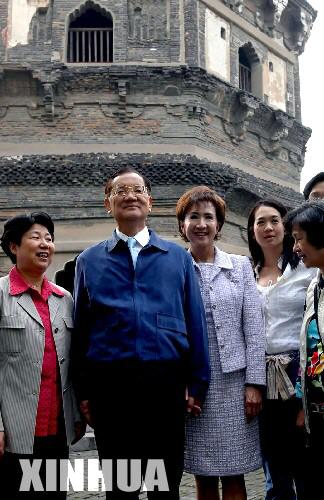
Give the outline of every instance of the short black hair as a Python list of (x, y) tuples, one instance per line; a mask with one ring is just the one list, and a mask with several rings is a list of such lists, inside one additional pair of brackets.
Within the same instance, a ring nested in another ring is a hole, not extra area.
[(304, 230), (307, 236), (307, 240), (311, 245), (317, 249), (320, 249), (324, 247), (324, 201), (324, 200), (309, 201), (304, 203), (300, 206), (288, 213), (284, 220), (285, 229), (291, 235), (294, 225), (298, 225), (303, 230)]
[(35, 223), (46, 227), (54, 242), (54, 223), (50, 216), (44, 212), (34, 212), (30, 214), (23, 214), (15, 216), (7, 220), (4, 225), (4, 230), (0, 240), (1, 247), (5, 253), (15, 265), (16, 261), (16, 256), (10, 251), (10, 244), (13, 243), (20, 245), (23, 236)]
[(311, 179), (306, 185), (303, 191), (303, 193), (305, 200), (308, 200), (311, 192), (313, 188), (317, 183), (322, 182), (324, 181), (324, 172), (320, 172)]
[(105, 194), (108, 198), (109, 197), (112, 189), (112, 184), (115, 178), (122, 175), (129, 173), (134, 173), (138, 175), (143, 179), (145, 187), (147, 188), (147, 191), (150, 195), (151, 191), (151, 183), (148, 178), (132, 167), (131, 166), (127, 166), (121, 168), (112, 175), (107, 181), (105, 187)]

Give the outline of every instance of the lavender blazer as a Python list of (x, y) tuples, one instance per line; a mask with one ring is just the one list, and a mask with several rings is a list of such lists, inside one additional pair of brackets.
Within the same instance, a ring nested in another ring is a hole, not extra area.
[[(221, 366), (223, 373), (229, 373), (237, 370), (246, 369), (246, 383), (266, 385), (265, 358), (265, 332), (261, 301), (256, 285), (251, 265), (247, 257), (226, 253), (217, 248), (214, 264), (211, 268), (211, 280), (209, 288), (211, 309), (220, 355)], [(194, 262), (200, 284), (202, 286), (201, 276), (199, 266)]]

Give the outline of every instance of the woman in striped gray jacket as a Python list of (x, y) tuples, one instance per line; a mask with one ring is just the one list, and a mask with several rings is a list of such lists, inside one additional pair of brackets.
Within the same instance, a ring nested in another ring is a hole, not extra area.
[[(45, 273), (51, 263), (54, 252), (54, 224), (48, 214), (41, 212), (28, 215), (18, 215), (5, 222), (1, 243), (2, 248), (12, 261), (14, 266), (8, 275), (0, 278), (0, 452), (1, 490), (7, 493), (3, 498), (24, 498), (24, 493), (19, 492), (22, 474), (19, 458), (42, 459), (41, 474), (42, 486), (46, 489), (46, 483), (43, 479), (46, 468), (45, 459), (68, 458), (68, 445), (80, 438), (83, 430), (69, 376), (69, 355), (72, 324), (72, 299), (70, 293), (47, 280)], [(59, 493), (29, 492), (27, 498), (66, 498), (66, 492)]]

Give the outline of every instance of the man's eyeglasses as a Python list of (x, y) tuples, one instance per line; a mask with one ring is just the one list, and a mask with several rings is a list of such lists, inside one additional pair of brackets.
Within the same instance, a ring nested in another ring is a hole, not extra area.
[(133, 185), (129, 186), (125, 185), (118, 186), (118, 185), (112, 189), (111, 194), (113, 196), (120, 196), (124, 197), (128, 195), (130, 192), (137, 196), (139, 195), (148, 194), (148, 192), (146, 186), (142, 185)]

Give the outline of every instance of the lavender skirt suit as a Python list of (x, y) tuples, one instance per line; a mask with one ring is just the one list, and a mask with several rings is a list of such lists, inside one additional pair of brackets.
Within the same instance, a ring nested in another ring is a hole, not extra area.
[(185, 470), (196, 475), (213, 476), (226, 476), (243, 474), (255, 470), (261, 466), (261, 460), (258, 421), (257, 417), (247, 424), (244, 404), (245, 384), (266, 385), (265, 364), (265, 341), (264, 324), (260, 300), (250, 263), (247, 257), (228, 254), (218, 249), (213, 263), (194, 263), (200, 285), (206, 313), (207, 322), (211, 370), (211, 381), (202, 414), (199, 418), (188, 417), (186, 431)]

